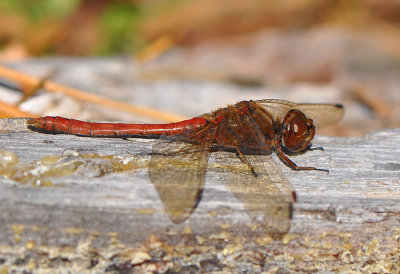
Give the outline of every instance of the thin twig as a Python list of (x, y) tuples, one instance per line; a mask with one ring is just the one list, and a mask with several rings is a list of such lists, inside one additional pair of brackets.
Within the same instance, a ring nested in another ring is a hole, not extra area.
[(35, 86), (29, 86), (28, 88), (24, 89), (23, 88), (24, 96), (18, 101), (17, 105), (19, 105), (21, 104), (31, 97), (36, 94), (39, 89), (42, 89), (46, 81), (47, 81), (53, 77), (54, 77), (57, 71), (57, 69), (53, 69), (44, 77), (40, 79), (40, 82)]
[(380, 117), (388, 119), (392, 116), (390, 111), (391, 109), (390, 105), (381, 98), (377, 96), (373, 96), (375, 95), (365, 87), (359, 87), (355, 89), (354, 88), (353, 93), (358, 101), (362, 103), (376, 113), (378, 117)]
[(135, 58), (143, 63), (145, 63), (155, 59), (167, 51), (172, 47), (174, 43), (172, 38), (168, 35), (164, 35), (159, 38), (149, 45), (144, 49), (135, 55)]
[(21, 110), (17, 107), (12, 105), (10, 105), (1, 101), (0, 102), (0, 118), (22, 117), (38, 117), (35, 115), (28, 113)]
[[(86, 102), (90, 102), (96, 104), (106, 107), (124, 111), (126, 112), (144, 116), (167, 122), (176, 121), (182, 120), (186, 118), (180, 116), (158, 111), (153, 109), (135, 106), (126, 103), (118, 102), (93, 94), (74, 88), (62, 85), (49, 81), (45, 81), (42, 88), (50, 92), (61, 93)], [(6, 67), (0, 65), (0, 76), (17, 82), (22, 83), (27, 85), (38, 86), (42, 80), (39, 78), (28, 75)]]

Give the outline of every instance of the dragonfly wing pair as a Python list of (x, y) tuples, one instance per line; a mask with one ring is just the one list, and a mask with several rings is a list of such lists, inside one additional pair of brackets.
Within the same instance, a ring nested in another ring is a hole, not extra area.
[(251, 223), (271, 235), (280, 235), (288, 232), (290, 225), (294, 200), (294, 192), (288, 180), (281, 170), (275, 163), (271, 155), (246, 155), (246, 158), (253, 168), (257, 176), (252, 173), (247, 164), (243, 163), (239, 157), (232, 157), (233, 153), (225, 152), (216, 152), (215, 157), (220, 177), (226, 186), (243, 205), (245, 210), (251, 219)]
[(196, 207), (201, 197), (207, 164), (210, 152), (202, 150), (197, 146), (182, 142), (173, 142), (166, 140), (162, 140), (154, 145), (149, 167), (149, 174), (151, 182), (153, 183), (170, 218), (175, 223), (180, 223), (187, 219)]
[[(247, 160), (253, 168), (257, 176), (253, 174), (248, 165), (232, 152), (215, 152), (216, 168), (222, 181), (241, 203), (253, 222), (267, 232), (271, 234), (283, 234), (289, 231), (294, 200), (292, 187), (287, 179), (270, 155), (246, 155)], [(156, 189), (170, 219), (175, 223), (180, 223), (186, 220), (192, 213), (201, 198), (207, 164), (210, 152), (203, 148), (183, 142), (175, 142), (161, 141), (154, 145), (149, 168), (150, 178)]]
[(296, 109), (302, 111), (307, 117), (312, 119), (315, 127), (322, 127), (334, 124), (340, 121), (344, 113), (344, 107), (340, 104), (298, 104), (293, 102), (282, 100), (267, 99), (265, 100), (261, 100), (255, 101), (260, 104), (273, 116), (275, 120), (279, 120), (281, 121), (287, 112), (292, 109)]

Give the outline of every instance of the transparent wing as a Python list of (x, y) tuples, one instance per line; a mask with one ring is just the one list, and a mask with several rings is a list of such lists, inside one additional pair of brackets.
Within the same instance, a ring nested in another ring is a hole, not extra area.
[(166, 210), (171, 220), (175, 223), (180, 223), (187, 219), (196, 207), (202, 193), (206, 167), (209, 155), (208, 151), (187, 143), (166, 141), (161, 140), (153, 146), (153, 150), (149, 166), (149, 173), (151, 182), (153, 183)]
[(217, 152), (215, 155), (218, 165), (218, 169), (221, 179), (244, 206), (255, 225), (261, 228), (263, 232), (267, 233), (273, 236), (279, 236), (288, 232), (290, 227), (293, 205), (294, 201), (292, 188), (289, 182), (282, 172), (276, 165), (270, 155), (244, 155), (252, 166), (257, 176), (253, 174), (247, 164), (243, 163), (234, 153), (226, 152)]
[(267, 99), (265, 100), (261, 100), (255, 101), (260, 104), (268, 111), (272, 114), (275, 119), (279, 119), (281, 121), (286, 113), (291, 109), (297, 109), (301, 111), (309, 118), (313, 119), (314, 125), (317, 127), (321, 127), (329, 125), (334, 124), (340, 121), (344, 113), (344, 107), (340, 104), (299, 104), (288, 101), (282, 100)]

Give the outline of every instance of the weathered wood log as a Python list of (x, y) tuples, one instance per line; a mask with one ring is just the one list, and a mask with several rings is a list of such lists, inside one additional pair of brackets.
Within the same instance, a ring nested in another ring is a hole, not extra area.
[(280, 238), (271, 237), (268, 232), (253, 224), (242, 204), (225, 188), (216, 172), (211, 167), (207, 175), (203, 195), (194, 213), (184, 223), (176, 224), (170, 221), (156, 192), (148, 177), (147, 168), (152, 141), (143, 139), (127, 140), (107, 138), (91, 138), (63, 135), (40, 134), (26, 129), (26, 119), (0, 119), (0, 171), (0, 268), (19, 271), (39, 269), (53, 271), (134, 271), (237, 271), (341, 271), (390, 272), (400, 270), (400, 129), (374, 132), (363, 138), (337, 138), (317, 136), (313, 142), (314, 146), (322, 146), (324, 151), (314, 150), (292, 158), (297, 164), (329, 169), (329, 174), (317, 171), (294, 171), (284, 166), (274, 155), (274, 160), (288, 178), (297, 194), (289, 232)]

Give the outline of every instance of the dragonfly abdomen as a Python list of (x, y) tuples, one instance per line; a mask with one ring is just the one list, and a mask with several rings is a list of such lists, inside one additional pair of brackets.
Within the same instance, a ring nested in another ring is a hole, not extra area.
[(197, 117), (179, 122), (164, 124), (138, 124), (116, 123), (106, 123), (88, 122), (60, 117), (45, 116), (47, 117), (35, 118), (31, 119), (27, 122), (30, 127), (37, 130), (57, 134), (61, 133), (66, 134), (70, 134), (82, 136), (105, 137), (120, 137), (141, 136), (154, 137), (166, 135), (174, 135), (190, 129), (202, 127), (208, 123), (206, 119)]

